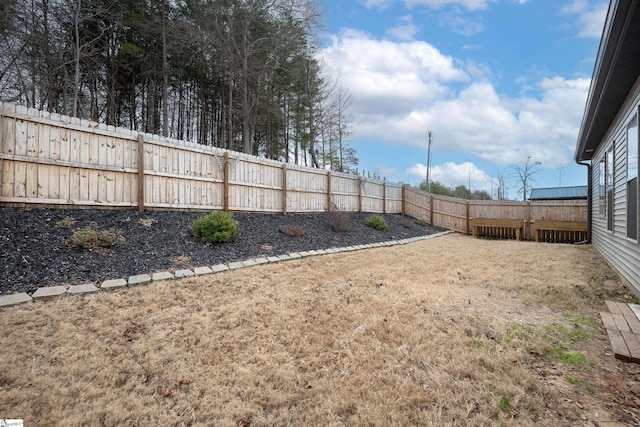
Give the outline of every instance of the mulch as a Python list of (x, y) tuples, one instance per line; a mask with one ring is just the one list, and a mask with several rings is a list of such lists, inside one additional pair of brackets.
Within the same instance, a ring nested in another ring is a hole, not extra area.
[[(0, 295), (21, 292), (31, 293), (40, 287), (68, 284), (100, 283), (104, 280), (122, 278), (137, 274), (197, 267), (289, 253), (389, 241), (434, 234), (444, 230), (438, 227), (417, 225), (413, 218), (398, 214), (382, 215), (390, 227), (386, 230), (376, 230), (366, 225), (364, 219), (372, 214), (360, 213), (348, 214), (349, 230), (343, 233), (332, 230), (327, 214), (273, 214), (237, 213), (233, 216), (238, 225), (238, 236), (230, 243), (209, 245), (193, 235), (190, 224), (204, 212), (198, 212), (76, 209), (34, 209), (0, 208)], [(88, 250), (72, 247), (69, 241), (73, 232), (79, 228), (89, 226), (98, 231), (113, 229), (124, 237), (124, 242), (108, 249)], [(303, 236), (294, 237), (279, 230), (284, 226), (299, 227), (305, 232)]]

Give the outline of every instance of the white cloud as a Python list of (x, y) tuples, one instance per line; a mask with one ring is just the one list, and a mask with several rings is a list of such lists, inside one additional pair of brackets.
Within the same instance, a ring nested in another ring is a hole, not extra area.
[(322, 61), (339, 80), (343, 86), (348, 88), (354, 97), (352, 112), (361, 126), (367, 126), (367, 122), (380, 122), (380, 116), (402, 118), (423, 105), (444, 96), (450, 89), (446, 84), (447, 82), (467, 80), (468, 76), (455, 65), (452, 58), (441, 54), (437, 49), (427, 43), (419, 41), (398, 43), (384, 40), (374, 40), (364, 33), (348, 30), (333, 38), (332, 44), (320, 53)]
[(442, 24), (448, 26), (455, 32), (462, 35), (468, 36), (472, 36), (477, 34), (483, 31), (485, 27), (483, 23), (479, 21), (475, 20), (476, 21), (462, 17), (459, 13), (453, 13), (451, 14), (445, 14), (441, 16), (441, 20)]
[(398, 19), (399, 22), (397, 26), (387, 30), (387, 34), (392, 37), (398, 40), (403, 41), (412, 41), (420, 28), (413, 23), (413, 19), (411, 15), (406, 15)]
[(561, 8), (561, 13), (568, 15), (576, 15), (576, 21), (578, 36), (582, 38), (591, 38), (600, 39), (602, 32), (608, 8), (608, 2), (599, 2), (591, 6), (587, 0), (576, 0), (567, 4)]
[[(447, 6), (461, 6), (469, 10), (482, 10), (487, 8), (490, 2), (491, 3), (497, 2), (497, 0), (403, 0), (404, 5), (409, 8), (417, 6), (426, 6), (436, 10)], [(363, 5), (368, 8), (375, 8), (381, 10), (385, 9), (396, 0), (361, 0)], [(519, 0), (522, 5), (527, 0)]]
[(407, 7), (412, 7), (419, 5), (427, 6), (431, 8), (436, 9), (441, 8), (448, 5), (461, 6), (469, 10), (479, 10), (486, 9), (490, 3), (496, 2), (498, 0), (405, 0), (404, 2)]
[(394, 2), (394, 0), (362, 0), (362, 4), (367, 8), (372, 9), (372, 8), (381, 10), (385, 10), (390, 4)]
[(383, 165), (379, 164), (375, 165), (375, 172), (378, 176), (383, 177), (394, 175), (396, 173), (396, 169), (395, 168)]
[(584, 78), (569, 79), (557, 76), (530, 83), (526, 95), (511, 97), (498, 93), (492, 83), (486, 80), (492, 71), (485, 65), (458, 61), (441, 53), (430, 44), (419, 41), (400, 43), (373, 39), (364, 33), (348, 31), (334, 38), (332, 45), (322, 52), (326, 66), (353, 95), (352, 114), (353, 138), (360, 140), (374, 139), (398, 146), (426, 147), (425, 132), (430, 129), (434, 132), (433, 152), (459, 152), (470, 153), (496, 167), (524, 162), (528, 156), (543, 163), (545, 169), (563, 166), (571, 159), (581, 120), (590, 82)]
[[(438, 182), (450, 188), (454, 188), (461, 185), (467, 188), (471, 187), (471, 191), (486, 191), (490, 194), (492, 187), (492, 177), (488, 175), (471, 162), (469, 161), (459, 164), (452, 162), (447, 162), (440, 165), (432, 166), (430, 172), (430, 182)], [(426, 166), (419, 163), (407, 169), (406, 173), (417, 178), (422, 182), (426, 179)]]

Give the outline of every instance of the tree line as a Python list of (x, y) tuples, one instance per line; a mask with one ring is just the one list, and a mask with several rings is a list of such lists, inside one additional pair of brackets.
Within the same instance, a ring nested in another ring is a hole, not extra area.
[(321, 14), (315, 0), (3, 0), (0, 4), (0, 100), (141, 131), (266, 157), (271, 159), (346, 172), (353, 171), (358, 162), (355, 150), (347, 143), (350, 133), (348, 110), (353, 96), (325, 73), (316, 55)]
[(472, 200), (492, 200), (491, 194), (483, 190), (478, 190), (471, 192), (465, 185), (459, 185), (454, 188), (448, 187), (437, 181), (432, 181), (427, 186), (427, 181), (425, 180), (419, 184), (419, 189), (433, 194)]

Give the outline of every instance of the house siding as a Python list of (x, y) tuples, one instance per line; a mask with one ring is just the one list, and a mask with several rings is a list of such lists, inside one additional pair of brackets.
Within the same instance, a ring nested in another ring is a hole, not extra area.
[[(592, 159), (593, 172), (592, 177), (592, 229), (592, 244), (628, 282), (633, 292), (640, 296), (640, 246), (637, 241), (627, 238), (627, 141), (626, 126), (638, 110), (640, 103), (640, 77), (635, 82), (632, 90), (605, 137), (601, 142)], [(614, 151), (614, 189), (613, 210), (614, 218), (612, 231), (607, 230), (607, 218), (600, 214), (598, 208), (599, 172), (599, 162), (606, 157), (606, 152), (613, 147)]]

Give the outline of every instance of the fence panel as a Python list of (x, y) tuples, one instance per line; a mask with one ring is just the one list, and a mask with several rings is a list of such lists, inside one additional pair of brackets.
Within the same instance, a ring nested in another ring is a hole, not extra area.
[(361, 210), (364, 212), (383, 213), (384, 209), (383, 205), (384, 197), (384, 182), (376, 181), (361, 179), (361, 200), (362, 206)]
[(303, 213), (318, 212), (326, 210), (327, 204), (328, 178), (327, 180), (328, 171), (323, 170), (309, 170), (298, 167), (287, 167), (287, 211)]
[(470, 218), (504, 219), (522, 219), (523, 221), (527, 219), (526, 212), (526, 205), (520, 202), (506, 201), (470, 201)]
[(353, 176), (341, 174), (332, 174), (331, 179), (331, 199), (333, 204), (340, 210), (350, 212), (354, 212), (358, 211), (360, 206), (359, 193), (360, 180), (357, 176)]
[(96, 123), (38, 111), (4, 103), (0, 116), (2, 127), (2, 140), (0, 159), (2, 172), (1, 201), (7, 203), (56, 205), (134, 206), (137, 202), (131, 199), (131, 182), (136, 165), (129, 166), (128, 147), (136, 142), (130, 131), (121, 130), (119, 134), (111, 132)]
[(468, 218), (468, 202), (464, 200), (441, 196), (433, 196), (433, 224), (463, 233), (469, 233)]
[(536, 231), (536, 221), (577, 221), (586, 223), (588, 219), (587, 216), (587, 201), (571, 201), (569, 202), (533, 202), (529, 205), (530, 213), (529, 231), (527, 235), (527, 239), (534, 239)]
[(283, 184), (283, 170), (281, 164), (260, 159), (252, 156), (237, 155), (230, 159), (230, 182), (229, 182), (231, 197), (229, 209), (237, 211), (249, 211), (282, 212), (283, 206), (282, 194)]
[(403, 199), (403, 186), (399, 184), (386, 183), (386, 194), (385, 198), (386, 208), (386, 213), (402, 213)]
[(432, 223), (431, 208), (431, 200), (433, 196), (417, 189), (406, 186), (404, 194), (404, 213), (412, 217), (423, 220), (429, 223)]

